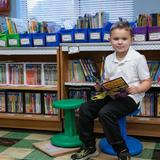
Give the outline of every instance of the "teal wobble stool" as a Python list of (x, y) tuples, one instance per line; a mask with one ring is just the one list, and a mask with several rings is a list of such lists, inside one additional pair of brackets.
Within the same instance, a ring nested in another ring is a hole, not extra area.
[(56, 145), (54, 146), (65, 147), (77, 147), (81, 145), (82, 144), (77, 133), (75, 119), (75, 109), (79, 108), (82, 103), (84, 103), (84, 100), (80, 99), (64, 99), (62, 100), (58, 100), (53, 102), (53, 107), (56, 108), (63, 109), (64, 111), (64, 133), (60, 133), (51, 137), (51, 144)]

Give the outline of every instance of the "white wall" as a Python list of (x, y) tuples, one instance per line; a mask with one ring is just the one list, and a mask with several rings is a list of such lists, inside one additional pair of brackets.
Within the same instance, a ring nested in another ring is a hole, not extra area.
[(135, 18), (141, 13), (148, 13), (146, 14), (153, 13), (160, 13), (160, 0), (134, 0), (135, 2)]
[[(135, 14), (134, 12), (135, 18), (141, 13), (160, 13), (160, 0), (134, 0), (135, 2)], [(17, 17), (17, 18), (19, 17), (18, 13), (19, 9), (19, 5), (18, 4), (20, 0), (10, 0), (11, 2), (11, 11), (10, 16), (13, 17)]]

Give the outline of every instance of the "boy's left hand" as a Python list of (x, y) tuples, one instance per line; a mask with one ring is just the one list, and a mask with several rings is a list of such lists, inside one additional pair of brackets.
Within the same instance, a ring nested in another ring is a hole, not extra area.
[(139, 89), (138, 86), (131, 86), (127, 88), (127, 92), (130, 94), (135, 94), (139, 93)]

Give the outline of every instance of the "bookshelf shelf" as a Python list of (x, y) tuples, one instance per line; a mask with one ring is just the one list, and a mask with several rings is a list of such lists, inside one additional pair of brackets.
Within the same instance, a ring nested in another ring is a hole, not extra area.
[(7, 113), (9, 114), (4, 113), (0, 113), (0, 118), (3, 119), (1, 118), (6, 119), (12, 119), (10, 120), (14, 119), (19, 120), (17, 119), (22, 120), (30, 120), (37, 121), (41, 120), (45, 121), (43, 120), (48, 121), (53, 121), (51, 122), (56, 121), (60, 121), (58, 117), (53, 115), (52, 116), (48, 115), (38, 115), (26, 114), (28, 115), (24, 114), (17, 114)]
[(94, 86), (96, 84), (93, 82), (87, 82), (89, 83), (85, 82), (83, 83), (81, 82), (65, 82), (64, 84), (67, 86)]
[[(111, 47), (110, 43), (61, 43), (62, 49), (62, 51), (67, 52), (69, 51), (71, 47), (77, 47), (79, 52), (82, 51), (113, 51), (112, 47)], [(135, 48), (137, 50), (160, 50), (160, 41), (149, 41), (145, 42), (137, 42), (132, 44), (133, 48)]]
[(52, 48), (54, 47), (19, 47), (21, 48), (16, 47), (13, 47), (9, 48), (0, 48), (0, 55), (56, 55), (57, 53), (58, 48), (56, 47)]
[(26, 90), (41, 91), (57, 91), (57, 86), (56, 85), (54, 86), (26, 86), (12, 85), (3, 85), (1, 86), (0, 84), (0, 90)]
[[(57, 110), (53, 110), (50, 102), (54, 101), (56, 99), (60, 99), (60, 81), (59, 72), (60, 74), (59, 65), (60, 65), (59, 60), (59, 47), (20, 47), (22, 48), (15, 47), (10, 48), (0, 48), (0, 63), (5, 64), (6, 68), (6, 83), (0, 85), (1, 101), (5, 109), (1, 109), (0, 118), (1, 124), (0, 122), (0, 127), (15, 128), (35, 129), (57, 131), (62, 131), (62, 123), (60, 113), (61, 112)], [(55, 81), (51, 81), (50, 77), (44, 77), (52, 71), (52, 68), (46, 68), (51, 67), (56, 64), (56, 78), (57, 84)], [(31, 75), (30, 81), (38, 82), (39, 81), (38, 76), (40, 74), (42, 79), (41, 81), (41, 85), (37, 85), (40, 83), (36, 83), (36, 85), (27, 85), (27, 76)], [(38, 67), (36, 71), (35, 68), (30, 67), (36, 65), (41, 67), (41, 73)], [(22, 68), (16, 70), (17, 65), (18, 67), (23, 66)], [(24, 79), (22, 84), (19, 80)], [(1, 74), (2, 70), (5, 68), (1, 67)], [(20, 75), (22, 79), (18, 78)], [(49, 73), (43, 73), (47, 71)], [(24, 72), (19, 72), (22, 70)], [(18, 80), (16, 81), (16, 76)], [(35, 81), (35, 76), (37, 80)], [(31, 77), (34, 76), (34, 78)]]
[[(113, 52), (113, 50), (110, 44), (111, 43), (61, 43), (60, 52), (61, 70), (61, 99), (66, 98), (70, 95), (68, 94), (69, 90), (72, 90), (77, 89), (78, 92), (80, 87), (84, 89), (91, 87), (90, 88), (94, 86), (94, 83), (86, 82), (88, 83), (76, 82), (70, 82), (68, 79), (68, 69), (66, 66), (69, 62), (69, 61), (81, 59), (90, 58), (94, 60), (100, 71), (101, 61), (102, 63), (102, 58), (109, 54)], [(127, 117), (127, 127), (128, 133), (132, 135), (145, 136), (149, 136), (160, 137), (160, 117), (158, 116), (150, 116), (146, 117), (140, 116), (142, 117)], [(132, 44), (132, 47), (139, 51), (140, 53), (145, 55), (146, 59), (150, 61), (160, 61), (160, 41), (148, 41), (146, 42), (136, 42)], [(153, 92), (156, 100), (154, 104), (156, 109), (155, 108), (155, 112), (157, 112), (157, 98), (159, 91), (160, 84), (154, 83), (153, 82), (151, 90), (148, 92)], [(98, 120), (95, 120), (95, 124), (94, 131), (97, 132), (103, 132), (102, 128)]]
[[(81, 82), (65, 82), (64, 85), (67, 86), (80, 86), (78, 87), (83, 86), (93, 86), (96, 84), (93, 82), (83, 82), (85, 83)], [(152, 84), (152, 88), (159, 88), (160, 86), (160, 84)]]

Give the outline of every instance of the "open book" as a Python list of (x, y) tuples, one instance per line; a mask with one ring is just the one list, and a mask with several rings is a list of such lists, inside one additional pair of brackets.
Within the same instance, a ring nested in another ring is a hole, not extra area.
[(127, 96), (128, 93), (127, 93), (126, 89), (129, 87), (125, 80), (124, 81), (123, 77), (120, 77), (109, 81), (103, 82), (105, 83), (100, 83), (101, 86), (103, 90), (101, 93), (93, 97), (92, 96), (92, 100), (101, 99), (105, 98), (108, 95), (112, 97), (119, 97), (123, 96), (121, 97)]
[(121, 77), (117, 78), (103, 83), (101, 85), (104, 91), (107, 91), (107, 94), (111, 96), (117, 96), (115, 95), (122, 96), (126, 96), (127, 94), (126, 89), (129, 87), (125, 80)]

